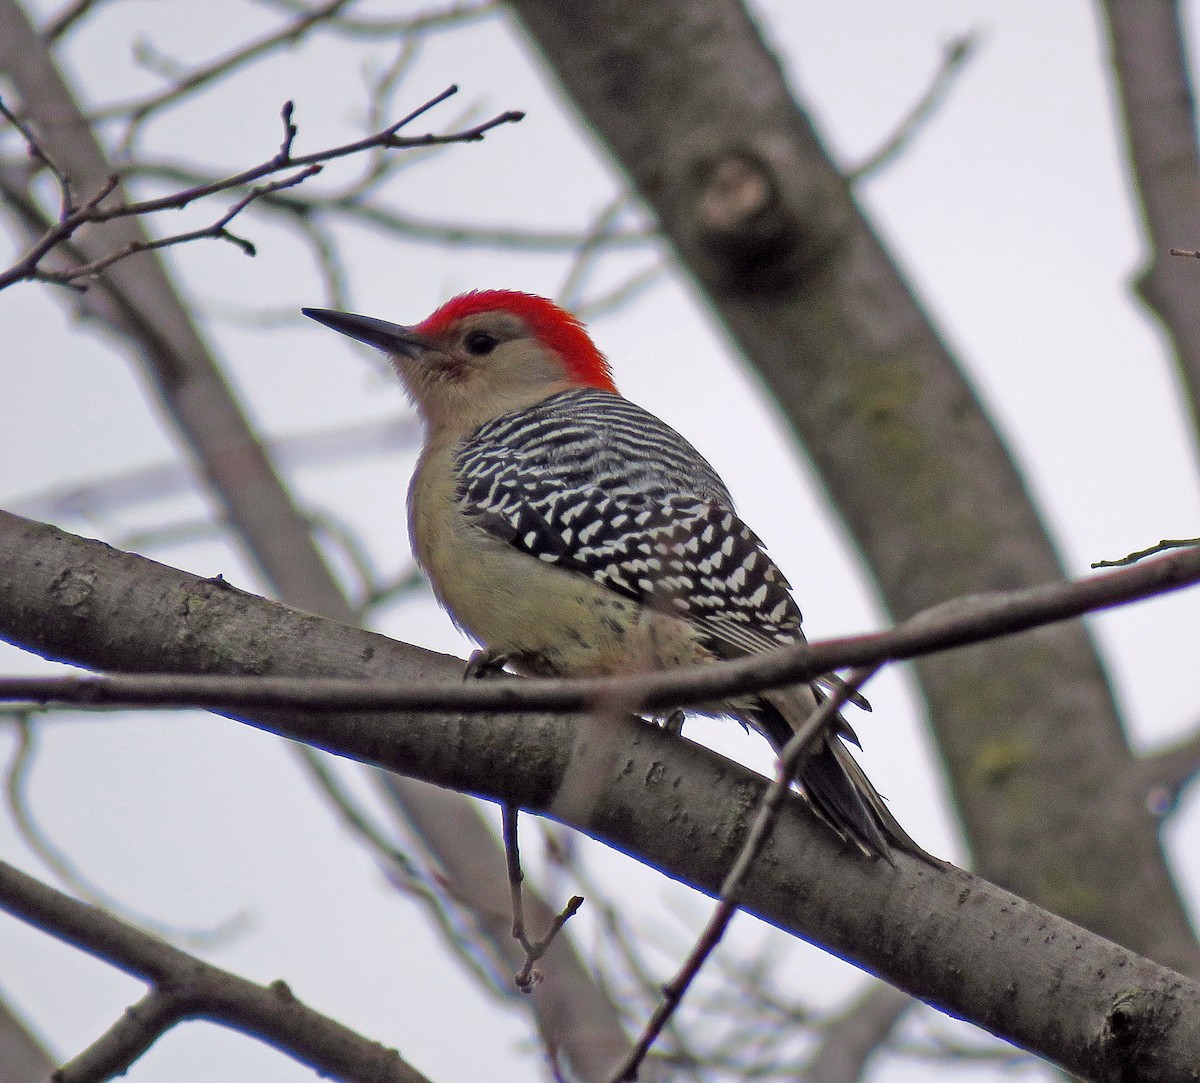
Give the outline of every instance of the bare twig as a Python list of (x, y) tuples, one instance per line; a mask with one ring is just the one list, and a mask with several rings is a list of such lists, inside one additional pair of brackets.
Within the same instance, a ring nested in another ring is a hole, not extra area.
[(12, 712), (12, 720), (18, 735), (17, 746), (5, 779), (5, 794), (11, 818), (22, 840), (65, 886), (79, 897), (94, 905), (167, 939), (199, 949), (228, 944), (247, 928), (250, 919), (246, 912), (235, 913), (212, 928), (205, 929), (176, 926), (142, 915), (97, 887), (83, 875), (75, 864), (39, 824), (29, 801), (28, 784), (36, 753), (36, 731), (28, 712)]
[[(325, 29), (365, 36), (411, 40), (424, 33), (456, 25), (486, 14), (490, 5), (463, 4), (402, 19), (378, 20), (345, 20), (343, 13), (353, 0), (327, 0), (315, 6), (295, 5), (289, 9), (295, 17), (273, 31), (243, 43), (221, 56), (190, 70), (179, 70), (179, 65), (169, 64), (171, 84), (142, 98), (106, 106), (92, 114), (91, 120), (127, 119), (128, 125), (123, 144), (132, 145), (136, 131), (147, 119), (166, 108), (171, 108), (225, 76), (284, 47), (295, 46), (314, 30)], [(159, 62), (152, 65), (163, 74), (167, 67), (145, 44), (141, 50), (143, 56)]]
[(579, 318), (590, 321), (620, 308), (662, 280), (671, 268), (669, 262), (664, 259), (656, 262), (632, 274), (625, 280), (609, 291), (577, 305), (575, 311)]
[[(55, 520), (77, 517), (93, 520), (104, 514), (194, 491), (196, 481), (186, 466), (176, 462), (164, 462), (102, 477), (65, 488), (34, 493), (7, 503), (7, 508), (13, 513), (31, 518)], [(414, 416), (407, 415), (273, 438), (267, 445), (273, 459), (282, 465), (293, 468), (316, 464), (324, 465), (412, 448), (419, 441), (419, 424)]]
[(558, 302), (567, 310), (574, 310), (581, 300), (587, 276), (591, 271), (607, 237), (612, 234), (623, 211), (630, 205), (632, 198), (630, 193), (622, 191), (599, 212), (579, 245), (565, 279), (557, 294)]
[(407, 1083), (429, 1083), (396, 1052), (366, 1038), (301, 1003), (281, 981), (264, 987), (215, 967), (95, 907), (57, 891), (9, 865), (0, 862), (0, 909), (151, 985), (151, 995), (124, 1015), (110, 1031), (55, 1075), (57, 1083), (90, 1083), (125, 1071), (165, 1030), (186, 1019), (203, 1018), (259, 1039), (326, 1076), (349, 1081)]
[(636, 1080), (640, 1066), (663, 1028), (674, 1014), (695, 977), (721, 940), (738, 907), (742, 886), (751, 868), (764, 847), (793, 780), (813, 744), (834, 722), (841, 707), (876, 671), (877, 667), (854, 670), (808, 718), (788, 741), (781, 754), (775, 778), (764, 794), (756, 816), (739, 853), (721, 886), (719, 902), (708, 923), (676, 976), (663, 987), (663, 1000), (650, 1019), (626, 1061), (613, 1076), (613, 1083)]
[(1193, 547), (1200, 546), (1200, 537), (1189, 539), (1163, 539), (1154, 545), (1142, 550), (1133, 552), (1121, 558), (1112, 560), (1101, 560), (1089, 565), (1094, 569), (1124, 567), (1135, 563), (1143, 559), (1172, 549)]
[(459, 959), (475, 976), (483, 988), (505, 993), (505, 983), (482, 952), (475, 950), (472, 936), (466, 932), (470, 919), (458, 907), (458, 900), (443, 890), (435, 875), (424, 869), (372, 822), (364, 810), (341, 783), (327, 758), (308, 746), (298, 744), (297, 752), (312, 781), (325, 796), (350, 834), (372, 853), (392, 885), (421, 903)]
[(857, 166), (847, 172), (847, 179), (852, 183), (858, 183), (878, 173), (897, 158), (911, 143), (946, 98), (955, 80), (961, 73), (978, 46), (979, 38), (977, 32), (971, 31), (952, 40), (946, 46), (939, 66), (929, 86), (883, 145)]
[(46, 166), (54, 176), (60, 191), (60, 216), (65, 217), (74, 209), (74, 205), (70, 178), (56, 163), (30, 126), (10, 110), (4, 101), (0, 97), (0, 113), (21, 135), (25, 141), (30, 157)]
[(815, 678), (838, 669), (895, 662), (989, 640), (1170, 592), (1200, 582), (1200, 551), (1198, 547), (1083, 580), (1008, 591), (976, 594), (935, 606), (885, 632), (784, 647), (740, 660), (622, 679), (501, 679), (485, 682), (424, 684), (392, 682), (366, 683), (341, 679), (178, 675), (87, 675), (63, 677), (10, 677), (0, 680), (0, 701), (139, 707), (164, 706), (320, 708), (325, 711), (424, 709), (510, 713), (532, 710), (578, 710), (620, 704), (633, 709), (656, 710), (716, 701), (736, 693), (755, 692)]
[(285, 45), (295, 44), (317, 25), (334, 17), (353, 0), (328, 0), (318, 7), (305, 11), (289, 23), (268, 34), (245, 43), (223, 56), (178, 77), (171, 86), (139, 100), (109, 106), (95, 112), (90, 119), (95, 120), (128, 117), (132, 127), (166, 106), (173, 106), (185, 100), (189, 95), (228, 73)]
[(106, 0), (72, 0), (59, 13), (47, 22), (41, 32), (42, 39), (48, 43), (53, 43), (65, 35), (80, 21), (101, 5)]
[[(329, 194), (316, 193), (271, 195), (257, 203), (258, 209), (275, 211), (303, 221), (322, 214), (328, 214), (420, 243), (506, 248), (522, 251), (549, 252), (574, 251), (586, 239), (587, 233), (576, 230), (561, 230), (433, 221), (415, 217), (373, 201), (362, 201), (354, 197), (355, 186)], [(142, 177), (189, 186), (213, 183), (219, 179), (192, 165), (159, 161), (139, 161), (124, 167), (122, 177)], [(605, 247), (624, 249), (645, 245), (656, 236), (653, 228), (616, 230), (606, 237)]]
[[(363, 15), (355, 16), (344, 14), (329, 23), (326, 28), (329, 32), (345, 37), (371, 40), (380, 39), (392, 42), (398, 37), (428, 30), (462, 25), (488, 16), (500, 10), (501, 5), (493, 0), (462, 0), (439, 8), (431, 8), (411, 16), (393, 17)], [(296, 14), (311, 10), (310, 5), (294, 0), (258, 0), (259, 4)]]
[(531, 940), (526, 930), (522, 887), (523, 879), (519, 850), (518, 817), (519, 811), (514, 805), (504, 804), (502, 808), (503, 818), (503, 836), (512, 912), (512, 936), (521, 946), (525, 954), (524, 964), (514, 978), (515, 983), (522, 992), (528, 994), (543, 976), (533, 966), (543, 955), (567, 921), (578, 911), (584, 900), (581, 896), (573, 896), (561, 912), (555, 917), (545, 935), (537, 941)]
[[(206, 237), (217, 237), (234, 242), (253, 255), (253, 246), (224, 229), (230, 220), (253, 201), (294, 186), (316, 173), (324, 163), (377, 147), (402, 149), (478, 141), (495, 127), (520, 120), (524, 114), (509, 110), (468, 128), (444, 135), (425, 134), (413, 137), (399, 136), (400, 130), (457, 92), (453, 85), (395, 123), (363, 139), (310, 154), (294, 155), (291, 147), (297, 134), (291, 102), (285, 103), (281, 113), (285, 135), (280, 149), (270, 160), (226, 178), (194, 186), (161, 197), (134, 202), (106, 203), (119, 183), (115, 175), (81, 206), (70, 207), (65, 186), (63, 200), (64, 213), (8, 271), (0, 272), (0, 289), (23, 280), (42, 280), (63, 284), (91, 274), (135, 253)], [(69, 238), (83, 225), (146, 215), (160, 211), (181, 209), (198, 200), (222, 192), (244, 187), (283, 170), (297, 170), (290, 177), (250, 189), (224, 217), (205, 229), (158, 240), (133, 240), (119, 251), (61, 271), (47, 272), (39, 268), (45, 256)], [(46, 155), (30, 142), (31, 152)]]
[(395, 575), (390, 579), (377, 585), (368, 596), (361, 600), (360, 609), (363, 622), (371, 615), (402, 600), (407, 596), (423, 588), (429, 582), (420, 566), (414, 561), (408, 568)]
[[(105, 268), (138, 252), (162, 249), (204, 239), (224, 240), (233, 244), (248, 256), (254, 257), (258, 251), (253, 243), (227, 230), (228, 224), (248, 206), (264, 194), (293, 187), (319, 172), (320, 165), (312, 165), (293, 175), (253, 188), (216, 221), (208, 226), (148, 241), (132, 242), (123, 249), (83, 264), (77, 264), (61, 272), (38, 270), (24, 277), (52, 284), (77, 285), (81, 279), (92, 278)], [(0, 289), (8, 284), (0, 274)]]

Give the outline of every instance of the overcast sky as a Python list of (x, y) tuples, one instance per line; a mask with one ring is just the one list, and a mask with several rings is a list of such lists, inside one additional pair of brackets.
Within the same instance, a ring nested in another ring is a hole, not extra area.
[[(950, 38), (976, 30), (980, 46), (943, 106), (898, 161), (859, 190), (864, 205), (1013, 447), (1072, 574), (1160, 539), (1200, 534), (1196, 462), (1159, 332), (1131, 298), (1129, 283), (1144, 254), (1116, 131), (1103, 42), (1092, 6), (1035, 0), (800, 3), (773, 0), (754, 9), (837, 158), (851, 165), (870, 155), (927, 85)], [(210, 956), (220, 965), (263, 981), (283, 976), (310, 1004), (397, 1048), (435, 1081), (536, 1079), (540, 1060), (522, 1015), (498, 1009), (442, 950), (415, 906), (386, 885), (367, 854), (348, 844), (279, 741), (220, 718), (194, 714), (61, 716), (43, 725), (31, 793), (41, 822), (90, 878), (133, 909), (169, 924), (203, 928), (245, 913), (249, 929)], [(770, 405), (686, 283), (669, 272), (631, 304), (591, 325), (623, 391), (688, 435), (725, 477), (743, 513), (794, 584), (812, 638), (876, 629), (884, 620), (856, 555)], [(556, 99), (542, 68), (502, 16), (427, 40), (395, 100), (397, 116), (454, 82), (463, 92), (435, 121), (450, 124), (464, 107), (526, 110), (526, 121), (411, 166), (388, 195), (404, 213), (446, 221), (583, 230), (619, 190), (619, 177)], [(66, 293), (23, 284), (0, 293), (4, 425), (0, 432), (0, 506), (22, 508), (32, 495), (178, 459), (171, 438), (118, 348), (72, 322)], [(276, 437), (397, 415), (408, 408), (393, 382), (345, 340), (301, 319), (262, 330), (233, 319), (253, 307), (286, 311), (327, 301), (305, 249), (262, 220), (242, 227), (260, 247), (252, 261), (227, 244), (194, 245), (169, 256), (184, 291), (205, 306), (207, 331), (258, 423)], [(157, 120), (146, 135), (153, 156), (210, 162), (231, 172), (268, 157), (279, 143), (279, 105), (294, 99), (302, 152), (358, 137), (362, 114), (361, 47), (320, 35)], [(191, 66), (276, 23), (267, 10), (231, 0), (126, 0), (103, 7), (66, 49), (71, 76), (92, 105), (123, 101), (161, 84), (131, 59), (135, 39)], [(355, 310), (412, 323), (459, 289), (500, 286), (557, 295), (570, 266), (567, 256), (421, 245), (348, 228), (341, 236)], [(1195, 672), (1196, 591), (1093, 620), (1136, 744), (1148, 747), (1182, 733), (1200, 719)], [(17, 923), (0, 919), (1, 985), (59, 1053), (74, 1054), (109, 1025), (142, 987)], [(962, 854), (907, 674), (892, 668), (871, 685), (874, 714), (860, 723), (864, 766), (910, 832), (932, 851), (957, 860)], [(306, 504), (336, 512), (362, 535), (380, 569), (398, 572), (410, 561), (403, 512), (411, 450), (297, 472), (293, 479)], [(261, 1045), (200, 1024), (176, 1030), (130, 1071), (130, 1081), (293, 1081), (311, 1074)], [(593, 845), (588, 861), (664, 938), (664, 977), (708, 907), (685, 889)], [(63, 525), (134, 548), (142, 531), (202, 516), (203, 501), (187, 495)], [(858, 972), (814, 949), (794, 943), (785, 949), (796, 988), (835, 1004), (860, 986)], [(444, 651), (469, 650), (428, 596), (383, 613), (381, 631)], [(175, 566), (258, 587), (237, 554), (215, 538), (139, 548)], [(1171, 853), (1192, 904), (1200, 897), (1200, 823), (1194, 799), (1170, 829)], [(696, 722), (687, 733), (766, 769), (766, 745), (729, 724)], [(605, 259), (591, 284), (594, 296), (660, 258), (650, 248)], [(871, 1077), (889, 1083), (959, 1077), (894, 1060)], [(48, 875), (0, 815), (0, 851), (37, 874)], [(726, 951), (754, 951), (771, 933), (744, 916)], [(35, 671), (42, 663), (4, 647), (0, 671)], [(322, 184), (355, 175), (351, 164), (331, 167)], [(0, 763), (10, 756), (12, 736), (0, 731)]]

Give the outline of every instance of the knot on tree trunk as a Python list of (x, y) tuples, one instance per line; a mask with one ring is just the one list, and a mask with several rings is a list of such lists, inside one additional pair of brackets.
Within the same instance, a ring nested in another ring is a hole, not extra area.
[(1175, 1013), (1170, 1010), (1165, 996), (1145, 988), (1132, 988), (1118, 993), (1113, 999), (1104, 1019), (1099, 1036), (1099, 1060), (1104, 1066), (1103, 1080), (1113, 1083), (1132, 1083), (1147, 1078), (1162, 1078), (1155, 1071), (1154, 1064), (1162, 1036), (1171, 1026)]
[(691, 178), (693, 218), (698, 240), (731, 288), (747, 292), (766, 292), (793, 288), (812, 273), (813, 265), (832, 249), (830, 236), (810, 234), (804, 228), (769, 156), (747, 146), (726, 146), (701, 155), (693, 166)]

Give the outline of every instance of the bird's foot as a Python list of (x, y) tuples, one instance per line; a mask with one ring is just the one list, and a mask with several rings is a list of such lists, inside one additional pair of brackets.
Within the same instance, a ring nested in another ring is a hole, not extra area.
[(476, 679), (490, 679), (503, 674), (510, 657), (507, 653), (485, 648), (473, 652), (465, 669), (463, 677), (464, 682)]
[(686, 718), (686, 713), (684, 710), (677, 708), (664, 717), (661, 723), (663, 729), (667, 732), (677, 736), (681, 735), (684, 722)]

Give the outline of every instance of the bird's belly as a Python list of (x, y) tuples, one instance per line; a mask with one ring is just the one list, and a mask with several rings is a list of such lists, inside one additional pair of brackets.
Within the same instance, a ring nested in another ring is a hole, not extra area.
[(711, 657), (698, 644), (695, 630), (683, 620), (648, 608), (582, 575), (557, 568), (517, 550), (469, 525), (452, 530), (457, 534), (472, 530), (478, 535), (438, 545), (425, 564), (436, 594), (458, 624), (488, 648), (510, 655), (515, 668), (535, 675), (603, 676), (697, 664)]

